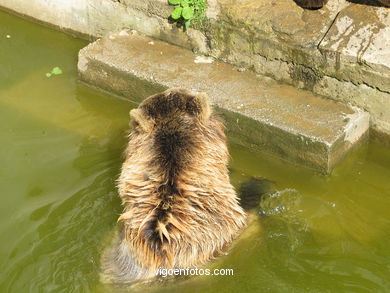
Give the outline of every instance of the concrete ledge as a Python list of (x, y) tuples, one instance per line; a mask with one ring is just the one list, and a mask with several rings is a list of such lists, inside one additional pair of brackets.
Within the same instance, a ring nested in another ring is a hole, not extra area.
[(94, 39), (124, 28), (136, 30), (150, 37), (162, 40), (215, 58), (227, 63), (254, 71), (299, 88), (306, 89), (324, 97), (360, 107), (369, 112), (371, 116), (371, 128), (382, 135), (390, 137), (390, 63), (390, 42), (390, 8), (356, 4), (345, 0), (329, 0), (323, 8), (318, 10), (304, 10), (292, 0), (264, 1), (254, 0), (208, 0), (207, 20), (185, 31), (167, 20), (172, 9), (167, 0), (8, 0), (0, 0), (0, 9), (4, 9), (85, 38)]
[(192, 52), (139, 35), (135, 32), (122, 31), (101, 39), (80, 50), (78, 66), (80, 79), (94, 86), (134, 99), (139, 100), (149, 95), (168, 87), (181, 87), (208, 93), (212, 102), (224, 115), (228, 124), (228, 130), (238, 143), (255, 150), (269, 153), (295, 163), (327, 173), (356, 145), (367, 135), (369, 124), (369, 114), (362, 110), (317, 97), (309, 92), (297, 89), (287, 85), (281, 85), (268, 78), (262, 78), (250, 72), (239, 72), (236, 68), (220, 62), (206, 63), (194, 63), (196, 57)]

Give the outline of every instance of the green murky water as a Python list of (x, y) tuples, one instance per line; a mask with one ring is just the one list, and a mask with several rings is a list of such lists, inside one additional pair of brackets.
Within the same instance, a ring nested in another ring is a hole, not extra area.
[[(134, 105), (127, 101), (97, 92), (77, 83), (76, 61), (78, 52), (86, 43), (68, 36), (24, 21), (0, 12), (0, 270), (0, 292), (115, 292), (121, 290), (102, 286), (99, 282), (99, 259), (106, 237), (114, 227), (120, 208), (115, 188), (115, 180), (119, 172), (128, 124), (128, 112)], [(362, 147), (339, 166), (330, 177), (325, 177), (264, 156), (251, 154), (246, 150), (231, 145), (232, 181), (240, 192), (251, 198), (245, 202), (258, 206), (256, 199), (259, 192), (263, 194), (260, 206), (252, 211), (256, 219), (228, 255), (218, 259), (211, 267), (234, 269), (234, 276), (218, 277), (196, 277), (156, 286), (145, 291), (154, 292), (390, 292), (390, 150), (372, 143)], [(58, 65), (63, 71), (62, 75), (47, 78), (45, 74)]]

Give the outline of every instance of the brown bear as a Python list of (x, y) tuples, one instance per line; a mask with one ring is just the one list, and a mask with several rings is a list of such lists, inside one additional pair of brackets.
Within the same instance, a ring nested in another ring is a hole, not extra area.
[(115, 244), (103, 258), (103, 278), (105, 282), (124, 283), (155, 277), (157, 269), (193, 268), (202, 265), (223, 252), (246, 225), (246, 214), (238, 203), (237, 195), (229, 180), (227, 165), (229, 157), (223, 123), (213, 112), (204, 93), (195, 94), (183, 89), (170, 89), (145, 99), (137, 109), (131, 110), (132, 126), (125, 158), (118, 184), (119, 193), (125, 212), (117, 219), (123, 224)]

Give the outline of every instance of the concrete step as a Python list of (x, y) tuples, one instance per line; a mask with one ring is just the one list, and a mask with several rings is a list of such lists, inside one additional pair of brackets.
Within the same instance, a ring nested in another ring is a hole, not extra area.
[(152, 40), (133, 31), (121, 31), (100, 39), (80, 50), (78, 66), (80, 79), (89, 84), (139, 101), (149, 95), (170, 87), (182, 87), (196, 91), (207, 92), (212, 102), (225, 118), (230, 136), (235, 142), (257, 151), (266, 152), (292, 162), (329, 174), (333, 167), (355, 146), (367, 136), (369, 125), (369, 114), (357, 108), (348, 106), (315, 96), (311, 93), (285, 85), (281, 85), (270, 79), (259, 76), (251, 72), (241, 72), (234, 67), (220, 62), (207, 63), (207, 59), (200, 62), (192, 52), (160, 41)]

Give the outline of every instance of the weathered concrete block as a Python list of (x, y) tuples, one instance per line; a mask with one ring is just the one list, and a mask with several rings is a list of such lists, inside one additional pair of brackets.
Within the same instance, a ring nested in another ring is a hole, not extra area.
[(358, 5), (350, 5), (339, 13), (333, 24), (319, 45), (320, 50), (327, 56), (327, 63), (331, 65), (328, 69), (330, 75), (339, 76), (343, 80), (351, 80), (356, 83), (361, 84), (367, 84), (380, 90), (386, 92), (390, 92), (390, 10), (383, 7), (377, 7)]
[(390, 9), (382, 7), (365, 6), (356, 4), (352, 4), (340, 12), (319, 46), (327, 61), (326, 72), (328, 76), (324, 76), (313, 88), (314, 92), (359, 106), (370, 112), (371, 116), (372, 127), (380, 133), (390, 135)]
[(371, 126), (383, 135), (390, 137), (390, 95), (386, 93), (376, 90), (364, 84), (357, 86), (349, 82), (340, 81), (334, 78), (324, 77), (320, 82), (316, 84), (313, 90), (315, 92), (322, 95), (331, 96), (336, 100), (358, 106), (363, 109), (369, 112), (371, 117)]
[(189, 51), (133, 33), (123, 31), (98, 40), (80, 51), (78, 66), (80, 79), (94, 86), (138, 100), (167, 87), (182, 87), (198, 91), (208, 92), (212, 102), (226, 117), (230, 134), (237, 142), (252, 149), (270, 153), (295, 163), (328, 173), (346, 154), (366, 136), (369, 124), (369, 114), (359, 109), (350, 107), (317, 97), (306, 91), (299, 90), (287, 85), (280, 85), (269, 79), (264, 79), (250, 72), (239, 72), (236, 68), (220, 62), (206, 63), (198, 63), (194, 62), (196, 56)]
[[(344, 0), (331, 0), (320, 10), (305, 10), (297, 6), (294, 1), (218, 0), (221, 7), (219, 21), (210, 25), (207, 32), (210, 46), (209, 54), (228, 63), (252, 69), (257, 72), (298, 87), (310, 90), (325, 97), (350, 103), (368, 110), (373, 118), (372, 128), (383, 134), (390, 134), (390, 115), (384, 110), (379, 110), (380, 103), (385, 108), (390, 97), (390, 70), (387, 64), (390, 59), (389, 49), (390, 9), (387, 8), (353, 4)], [(349, 27), (337, 21), (342, 17), (348, 20)], [(363, 91), (361, 85), (366, 85)], [(325, 88), (326, 83), (329, 87)]]
[(264, 37), (276, 42), (284, 42), (290, 45), (305, 48), (316, 48), (319, 42), (331, 25), (333, 20), (339, 11), (348, 4), (345, 0), (332, 0), (322, 10), (305, 10), (300, 7), (292, 0), (264, 1), (248, 0), (217, 0), (221, 6), (221, 16), (227, 22), (234, 23), (238, 27), (243, 27), (257, 36)]

